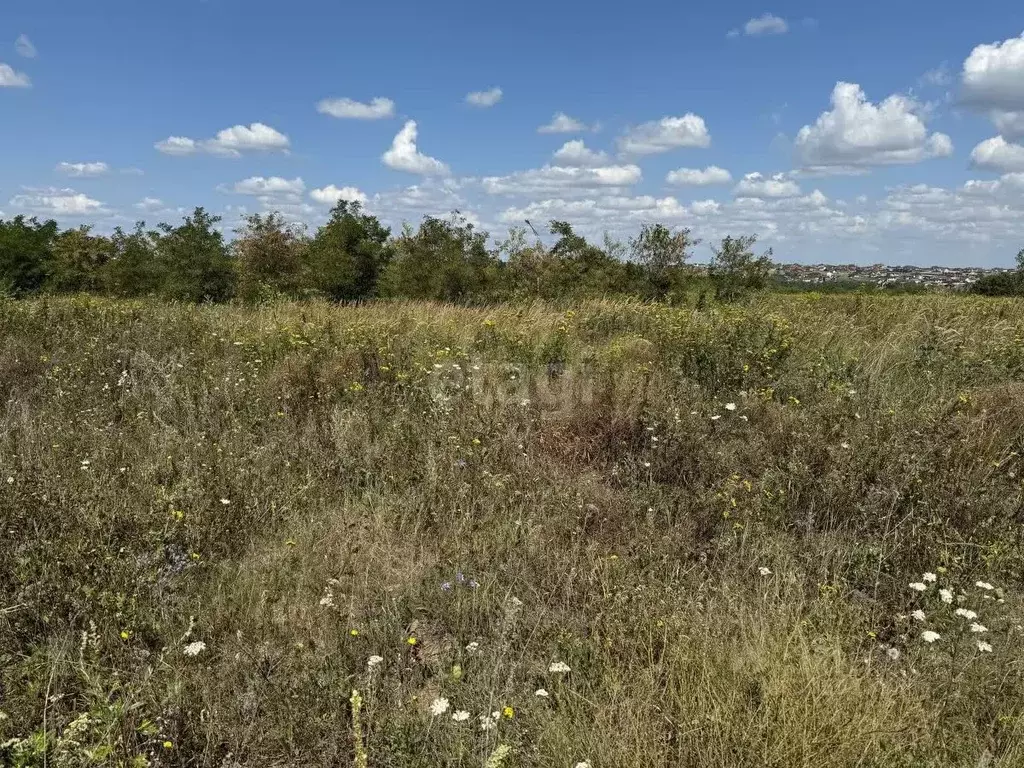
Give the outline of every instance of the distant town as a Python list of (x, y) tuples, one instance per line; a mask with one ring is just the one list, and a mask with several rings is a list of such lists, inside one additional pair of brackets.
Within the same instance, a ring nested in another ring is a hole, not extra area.
[(798, 264), (775, 264), (774, 275), (781, 281), (813, 285), (832, 283), (857, 282), (883, 287), (909, 284), (914, 285), (955, 290), (965, 290), (986, 275), (1014, 271), (1005, 268), (895, 266), (880, 264), (865, 266), (858, 265)]

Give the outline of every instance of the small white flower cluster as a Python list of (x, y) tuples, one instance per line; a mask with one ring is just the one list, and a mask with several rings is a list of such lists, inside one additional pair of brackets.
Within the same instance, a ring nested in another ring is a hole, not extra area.
[(183, 650), (183, 655), (190, 657), (195, 657), (205, 650), (207, 646), (204, 641), (198, 640), (186, 645)]
[[(495, 730), (503, 714), (501, 710), (496, 710), (478, 716), (480, 730), (486, 732)], [(449, 699), (438, 695), (429, 705), (428, 710), (432, 717), (439, 717), (449, 712), (451, 708), (451, 703)], [(560, 661), (554, 661), (549, 666), (549, 672), (553, 674), (564, 674), (571, 671), (570, 665)], [(456, 722), (464, 722), (470, 719), (471, 715), (468, 710), (457, 710), (451, 713), (451, 719)], [(368, 668), (372, 669), (383, 661), (382, 657), (374, 655), (368, 659)], [(538, 698), (546, 699), (551, 696), (545, 688), (538, 688), (534, 695)], [(513, 716), (512, 708), (508, 707), (504, 714), (509, 717)], [(467, 651), (471, 645), (476, 649), (479, 644), (474, 642), (467, 646)]]
[[(429, 704), (429, 712), (434, 717), (439, 717), (447, 713), (450, 709), (450, 702), (448, 698), (444, 697), (437, 697)], [(496, 711), (489, 715), (484, 715), (480, 716), (481, 725), (483, 730), (491, 730), (495, 728), (501, 713)], [(465, 722), (469, 720), (471, 716), (469, 711), (463, 710), (455, 710), (450, 716), (454, 722)], [(487, 722), (487, 727), (483, 727), (485, 719)]]
[[(952, 612), (955, 616), (969, 622), (968, 628), (971, 634), (983, 634), (989, 631), (987, 627), (976, 620), (978, 616), (977, 612), (965, 607), (958, 607)], [(920, 593), (927, 591), (930, 584), (938, 583), (938, 575), (932, 572), (924, 572), (921, 581), (908, 583), (909, 588)], [(938, 591), (939, 598), (942, 603), (948, 605), (952, 604), (955, 599), (962, 601), (968, 599), (963, 594), (956, 598), (952, 589), (941, 587)], [(942, 635), (934, 630), (925, 629), (920, 635), (921, 640), (929, 644), (936, 643), (942, 639)], [(990, 653), (993, 649), (991, 643), (979, 640), (975, 643), (979, 652)], [(915, 609), (910, 615), (914, 620), (924, 623), (927, 618), (925, 612), (921, 609)], [(990, 583), (982, 581), (977, 581), (974, 586), (986, 592), (992, 591), (996, 588)], [(890, 658), (898, 658), (898, 650), (896, 656), (892, 656), (890, 648)], [(987, 595), (982, 595), (983, 598), (992, 599)]]
[(450, 704), (449, 699), (442, 697), (438, 697), (433, 700), (429, 707), (430, 714), (436, 717), (441, 715), (448, 711)]

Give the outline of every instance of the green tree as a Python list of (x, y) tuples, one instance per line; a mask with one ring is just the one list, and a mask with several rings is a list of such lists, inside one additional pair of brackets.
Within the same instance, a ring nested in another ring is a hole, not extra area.
[(156, 243), (157, 251), (163, 270), (161, 294), (170, 299), (195, 302), (228, 300), (233, 294), (236, 277), (233, 261), (221, 232), (214, 228), (222, 219), (207, 213), (203, 207), (197, 207), (191, 215), (186, 217), (181, 225), (175, 227), (165, 224), (158, 226), (162, 233)]
[(725, 301), (735, 300), (752, 291), (764, 288), (767, 283), (771, 270), (773, 252), (770, 248), (760, 256), (756, 256), (752, 249), (757, 240), (757, 235), (735, 237), (726, 236), (718, 247), (712, 247), (714, 255), (708, 272), (716, 289), (716, 297)]
[(579, 296), (596, 296), (617, 292), (626, 277), (623, 263), (601, 248), (590, 243), (582, 236), (576, 233), (569, 222), (553, 220), (550, 224), (550, 233), (560, 236), (551, 249), (552, 254), (559, 262), (558, 281), (561, 295)]
[(382, 225), (376, 217), (362, 213), (361, 203), (341, 199), (331, 211), (329, 221), (319, 229), (306, 250), (306, 285), (336, 301), (360, 299), (376, 295), (381, 274), (389, 262), (391, 252), (388, 241), (390, 229)]
[(252, 301), (279, 296), (295, 296), (299, 294), (302, 284), (304, 262), (309, 241), (300, 227), (287, 224), (280, 214), (272, 212), (264, 216), (253, 214), (246, 219), (245, 226), (237, 231), (238, 236), (232, 245), (238, 273), (237, 295), (245, 301)]
[(1016, 270), (1012, 271), (993, 273), (983, 276), (974, 283), (970, 289), (972, 293), (990, 296), (1024, 296), (1024, 248), (1016, 254)]
[(408, 227), (395, 242), (395, 252), (384, 276), (386, 295), (445, 301), (481, 300), (490, 296), (499, 283), (500, 261), (487, 248), (487, 233), (475, 231), (474, 226), (456, 211), (446, 220), (426, 216), (415, 234)]
[(633, 260), (644, 268), (648, 280), (650, 294), (659, 297), (664, 297), (679, 284), (682, 269), (692, 254), (692, 249), (701, 241), (692, 237), (690, 228), (684, 228), (673, 234), (668, 228), (658, 222), (656, 225), (644, 224), (636, 237), (630, 240), (630, 248)]
[(46, 286), (49, 291), (66, 293), (79, 292), (95, 292), (101, 290), (105, 268), (113, 254), (113, 245), (110, 238), (91, 235), (89, 226), (82, 226), (78, 228), (66, 230), (54, 238), (52, 249), (52, 258), (49, 265)]
[(8, 221), (0, 221), (0, 292), (16, 296), (29, 295), (38, 291), (43, 287), (53, 256), (53, 243), (58, 231), (57, 223), (51, 220), (41, 223), (34, 218), (27, 219), (19, 215)]
[(509, 230), (508, 238), (498, 243), (498, 253), (505, 257), (505, 267), (503, 271), (503, 293), (511, 298), (533, 298), (556, 299), (560, 294), (559, 278), (560, 266), (559, 260), (538, 240), (531, 243), (527, 241), (525, 228), (514, 227)]
[(127, 233), (120, 227), (116, 228), (110, 239), (111, 255), (101, 271), (101, 285), (106, 292), (119, 297), (136, 297), (158, 293), (164, 281), (164, 268), (157, 255), (156, 244), (158, 233), (146, 231), (144, 222), (137, 222), (134, 231)]

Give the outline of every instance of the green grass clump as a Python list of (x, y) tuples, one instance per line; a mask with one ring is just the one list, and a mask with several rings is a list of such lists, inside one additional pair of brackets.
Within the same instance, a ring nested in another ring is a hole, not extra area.
[(693, 309), (620, 301), (473, 308), (413, 303), (269, 305), (258, 309), (71, 298), (0, 302), (0, 764), (16, 766), (577, 766), (1016, 766), (1024, 764), (1022, 475), (1024, 444), (1024, 303), (959, 296), (773, 294), (744, 305)]

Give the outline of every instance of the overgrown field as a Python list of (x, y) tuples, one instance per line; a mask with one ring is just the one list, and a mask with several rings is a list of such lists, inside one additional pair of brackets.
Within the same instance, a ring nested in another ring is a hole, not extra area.
[(0, 302), (0, 764), (20, 766), (630, 766), (906, 766), (1024, 766), (1024, 511), (1024, 301), (947, 297), (774, 296), (740, 306), (685, 308), (613, 302), (474, 309), (407, 303), (343, 307), (312, 303), (243, 309), (73, 298)]

